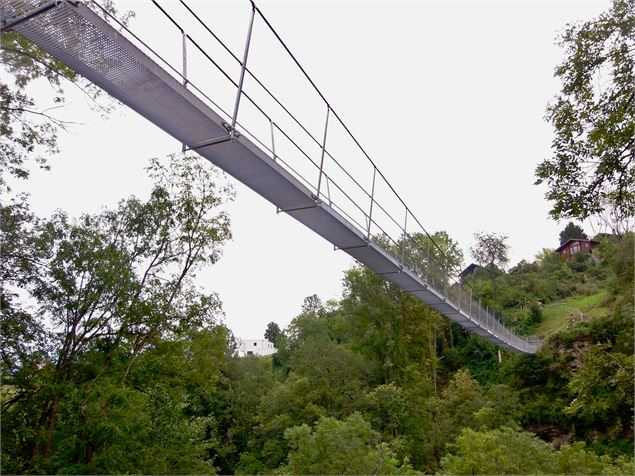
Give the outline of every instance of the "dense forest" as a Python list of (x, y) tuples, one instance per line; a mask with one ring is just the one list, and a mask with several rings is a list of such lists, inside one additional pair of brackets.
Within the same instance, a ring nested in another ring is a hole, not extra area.
[[(275, 355), (238, 357), (236, 339), (222, 321), (219, 295), (200, 292), (196, 272), (217, 262), (231, 234), (230, 220), (222, 205), (235, 198), (233, 189), (216, 169), (193, 155), (179, 154), (149, 161), (146, 171), (154, 185), (148, 199), (130, 197), (102, 212), (74, 217), (60, 211), (47, 218), (33, 214), (28, 195), (13, 193), (11, 183), (29, 178), (29, 169), (54, 165), (59, 132), (69, 125), (39, 112), (25, 89), (32, 81), (46, 79), (59, 105), (64, 105), (64, 87), (78, 86), (107, 113), (111, 105), (93, 85), (13, 31), (2, 35), (0, 178), (1, 462), (1, 473), (84, 474), (633, 474), (635, 238), (631, 228), (634, 183), (632, 81), (634, 16), (629, 2), (616, 0), (609, 11), (591, 22), (569, 26), (561, 38), (569, 56), (555, 73), (564, 82), (563, 93), (549, 106), (548, 118), (557, 130), (553, 157), (538, 165), (537, 182), (548, 183), (553, 218), (576, 221), (598, 216), (611, 230), (593, 237), (599, 243), (592, 253), (579, 252), (569, 261), (550, 249), (509, 267), (506, 236), (478, 232), (472, 254), (480, 265), (464, 280), (508, 326), (521, 334), (541, 336), (542, 348), (535, 356), (507, 352), (466, 331), (359, 264), (344, 272), (342, 299), (324, 301), (315, 295), (306, 297), (299, 313), (284, 330), (271, 321), (265, 335), (277, 347)], [(587, 95), (595, 66), (611, 60), (615, 77), (606, 96)], [(443, 230), (430, 235), (457, 264), (464, 261), (459, 245)], [(559, 241), (588, 237), (572, 222), (564, 228)], [(580, 176), (584, 160), (601, 164), (586, 183)], [(576, 197), (589, 206), (576, 208)], [(582, 109), (597, 116), (575, 115)]]
[[(114, 244), (99, 228), (106, 222), (116, 229), (127, 223), (138, 226), (128, 208), (145, 210), (147, 205), (127, 202), (115, 212), (70, 223), (63, 216), (33, 225), (28, 241), (4, 254), (22, 260), (17, 278), (25, 280), (40, 300), (41, 311), (61, 320), (57, 336), (46, 335), (31, 316), (7, 299), (3, 321), (3, 371), (2, 459), (4, 472), (103, 473), (380, 474), (407, 473), (489, 474), (494, 473), (632, 474), (633, 467), (633, 234), (603, 242), (599, 261), (582, 254), (569, 263), (550, 250), (531, 263), (522, 262), (508, 271), (484, 269), (469, 278), (512, 327), (540, 333), (546, 341), (537, 355), (502, 353), (481, 338), (470, 334), (360, 265), (345, 272), (343, 300), (323, 303), (315, 296), (307, 297), (300, 313), (284, 331), (271, 322), (266, 333), (276, 341), (277, 351), (272, 357), (237, 357), (231, 332), (215, 320), (216, 299), (196, 295), (184, 285), (174, 298), (173, 282), (151, 293), (131, 270), (129, 263), (152, 248), (154, 236), (134, 235), (143, 250), (124, 242)], [(51, 272), (37, 275), (21, 252), (28, 250), (28, 260), (42, 261)], [(161, 268), (148, 268), (153, 281)], [(37, 248), (44, 241), (51, 254)]]

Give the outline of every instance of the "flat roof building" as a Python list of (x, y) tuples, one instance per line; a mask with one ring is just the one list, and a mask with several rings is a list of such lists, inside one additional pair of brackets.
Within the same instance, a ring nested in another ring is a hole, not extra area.
[(250, 355), (262, 356), (273, 355), (276, 351), (274, 344), (266, 339), (238, 339), (238, 354), (242, 357)]

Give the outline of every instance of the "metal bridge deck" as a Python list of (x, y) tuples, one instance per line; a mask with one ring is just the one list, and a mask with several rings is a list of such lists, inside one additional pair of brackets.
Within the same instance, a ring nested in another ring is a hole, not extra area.
[[(191, 147), (211, 139), (228, 135), (223, 119), (200, 99), (88, 7), (78, 2), (61, 1), (57, 6), (15, 27), (17, 31), (159, 127), (179, 141)], [(409, 269), (404, 269), (397, 258), (376, 243), (367, 240), (365, 236), (343, 216), (327, 204), (315, 199), (310, 190), (246, 137), (239, 136), (231, 140), (195, 149), (198, 153), (256, 192), (328, 241), (426, 304), (472, 332), (503, 348), (522, 353), (536, 353), (538, 345), (512, 333), (501, 325), (484, 325), (483, 315), (471, 315), (471, 309), (452, 302), (439, 290), (435, 289)], [(4, 17), (23, 13), (15, 10), (16, 3), (24, 5), (24, 1), (0, 0), (0, 12)]]

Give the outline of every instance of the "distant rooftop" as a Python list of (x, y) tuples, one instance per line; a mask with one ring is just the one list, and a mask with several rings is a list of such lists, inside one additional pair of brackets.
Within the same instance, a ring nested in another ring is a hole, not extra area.
[(598, 245), (599, 243), (598, 241), (585, 239), (574, 238), (567, 240), (567, 242), (566, 242), (555, 249), (555, 252), (559, 253), (564, 249), (568, 247), (571, 244), (575, 242), (582, 242), (589, 243), (592, 245)]
[(276, 350), (273, 343), (266, 339), (238, 339), (238, 354), (242, 357), (250, 355), (265, 356), (274, 354)]

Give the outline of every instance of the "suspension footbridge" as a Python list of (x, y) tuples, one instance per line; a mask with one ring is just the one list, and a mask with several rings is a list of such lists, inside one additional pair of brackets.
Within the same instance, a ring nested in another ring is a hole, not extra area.
[[(195, 151), (316, 233), (406, 292), (468, 330), (503, 348), (529, 354), (537, 352), (541, 343), (534, 337), (520, 335), (507, 328), (492, 311), (484, 307), (470, 287), (462, 285), (455, 264), (434, 241), (324, 96), (258, 7), (252, 3), (248, 19), (247, 38), (240, 56), (234, 53), (212, 29), (182, 0), (180, 5), (221, 47), (239, 67), (239, 75), (232, 77), (182, 26), (166, 6), (152, 1), (166, 21), (162, 28), (172, 27), (181, 39), (182, 63), (175, 67), (108, 11), (95, 2), (84, 3), (72, 0), (0, 0), (0, 15), (3, 31), (14, 30), (162, 129), (183, 144), (183, 149)], [(271, 32), (281, 51), (289, 57), (324, 108), (323, 133), (315, 135), (248, 67), (253, 25), (256, 20)], [(230, 113), (198, 85), (188, 73), (188, 52), (197, 52), (207, 59), (233, 90), (233, 109)], [(335, 126), (341, 131), (365, 169), (368, 185), (362, 186), (357, 167), (347, 168), (331, 146)], [(241, 102), (249, 104), (268, 128), (249, 127), (240, 114)], [(255, 98), (259, 95), (268, 99), (269, 109)], [(280, 119), (269, 108), (274, 108), (286, 119)]]

